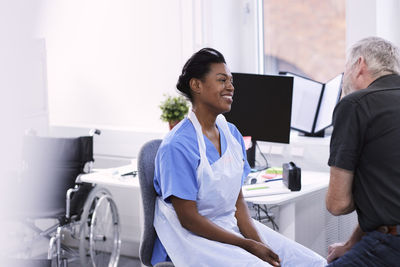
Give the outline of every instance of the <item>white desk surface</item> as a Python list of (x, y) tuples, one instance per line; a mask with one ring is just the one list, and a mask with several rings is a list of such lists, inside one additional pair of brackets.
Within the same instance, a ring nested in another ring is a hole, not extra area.
[[(287, 193), (279, 194), (275, 194), (263, 196), (249, 197), (245, 197), (245, 200), (254, 204), (279, 205), (285, 204), (305, 195), (318, 191), (327, 187), (329, 183), (329, 172), (320, 172), (302, 171), (301, 177), (301, 181), (302, 185), (300, 191), (295, 191)], [(279, 183), (283, 187), (282, 181), (275, 181), (269, 183)]]
[(134, 159), (131, 164), (115, 168), (101, 169), (97, 169), (99, 170), (94, 169), (91, 173), (81, 175), (79, 179), (83, 182), (98, 184), (116, 186), (120, 187), (133, 188), (139, 188), (139, 181), (137, 173), (135, 176), (131, 175), (122, 175), (130, 172), (137, 171), (137, 166), (136, 159)]

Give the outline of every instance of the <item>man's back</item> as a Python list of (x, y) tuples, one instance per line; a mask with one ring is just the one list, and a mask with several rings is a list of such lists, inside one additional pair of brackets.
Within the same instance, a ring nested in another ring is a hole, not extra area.
[(376, 80), (366, 89), (357, 91), (343, 98), (335, 109), (334, 120), (340, 127), (335, 128), (332, 135), (331, 154), (328, 165), (354, 171), (353, 196), (359, 218), (360, 227), (365, 231), (374, 230), (381, 225), (394, 225), (400, 221), (400, 75), (387, 75)]

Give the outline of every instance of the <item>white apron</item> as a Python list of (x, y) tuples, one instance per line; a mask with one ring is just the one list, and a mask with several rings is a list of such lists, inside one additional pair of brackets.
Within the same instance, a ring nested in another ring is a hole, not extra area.
[[(199, 190), (196, 202), (199, 213), (221, 227), (236, 234), (241, 235), (238, 228), (236, 219), (234, 215), (236, 210), (235, 205), (240, 191), (244, 164), (242, 148), (238, 141), (234, 138), (225, 119), (221, 114), (217, 118), (216, 123), (220, 131), (222, 131), (226, 139), (227, 145), (226, 151), (217, 161), (210, 165), (206, 156), (206, 148), (201, 126), (192, 110), (188, 115), (196, 131), (200, 155), (200, 163), (197, 170), (197, 179)], [(270, 266), (269, 264), (241, 248), (233, 245), (213, 241), (196, 235), (182, 227), (171, 203), (167, 203), (160, 197), (156, 197), (154, 226), (161, 242), (175, 266), (179, 267), (194, 266), (208, 266), (212, 267), (227, 266), (243, 267), (248, 266)], [(293, 255), (297, 258), (293, 250), (302, 250), (299, 256), (310, 258), (311, 261), (301, 262), (306, 266), (325, 266), (322, 264), (314, 265), (317, 255), (311, 251), (287, 239), (260, 223), (255, 222), (257, 229), (261, 235), (281, 258), (294, 259)], [(285, 260), (288, 266), (302, 266), (291, 264)], [(284, 252), (279, 254), (278, 248)]]

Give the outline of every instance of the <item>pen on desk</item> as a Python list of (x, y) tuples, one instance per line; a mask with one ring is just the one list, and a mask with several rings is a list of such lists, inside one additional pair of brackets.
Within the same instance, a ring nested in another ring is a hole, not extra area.
[(137, 175), (137, 171), (134, 171), (120, 175), (123, 176), (131, 176), (135, 177)]
[(263, 181), (266, 183), (267, 182), (278, 181), (283, 179), (281, 178), (273, 178), (275, 179), (270, 179)]

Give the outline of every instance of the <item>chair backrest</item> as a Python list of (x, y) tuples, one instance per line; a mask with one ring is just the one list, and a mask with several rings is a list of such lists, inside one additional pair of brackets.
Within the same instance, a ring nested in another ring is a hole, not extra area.
[(51, 215), (58, 215), (65, 214), (66, 204), (66, 193), (68, 189), (74, 187), (77, 176), (82, 173), (86, 162), (93, 161), (93, 136), (88, 136), (73, 138), (40, 137), (34, 136), (25, 136), (23, 144), (23, 169), (20, 182), (20, 186), (24, 191), (24, 206), (28, 216), (41, 217), (55, 217)]
[(151, 260), (153, 249), (155, 239), (157, 235), (153, 225), (156, 193), (153, 184), (155, 164), (155, 159), (157, 152), (162, 140), (156, 139), (157, 140), (152, 140), (144, 144), (138, 154), (138, 174), (142, 199), (144, 218), (143, 233), (140, 241), (139, 256), (142, 263), (147, 266), (151, 266)]

